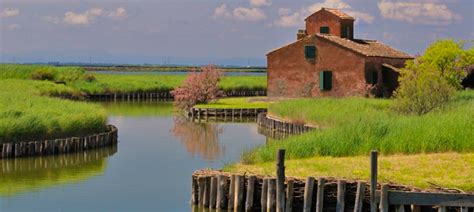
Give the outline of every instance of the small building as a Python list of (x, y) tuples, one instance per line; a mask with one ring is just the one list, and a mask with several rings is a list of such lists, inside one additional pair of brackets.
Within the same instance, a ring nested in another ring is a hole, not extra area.
[(336, 9), (323, 8), (305, 19), (307, 29), (298, 31), (296, 41), (292, 43), (274, 50), (267, 54), (268, 78), (268, 95), (275, 97), (310, 97), (333, 96), (358, 96), (367, 94), (369, 90), (380, 96), (391, 96), (393, 92), (398, 86), (398, 68), (402, 68), (407, 60), (414, 58), (410, 55), (373, 40), (354, 39), (354, 18)]

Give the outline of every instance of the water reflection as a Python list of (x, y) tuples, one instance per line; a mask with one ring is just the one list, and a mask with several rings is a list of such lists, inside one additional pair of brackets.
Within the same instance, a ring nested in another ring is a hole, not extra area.
[(77, 183), (88, 179), (94, 176), (100, 175), (106, 168), (107, 163), (106, 158), (117, 152), (117, 146), (114, 146), (77, 153), (49, 156), (24, 158), (6, 159), (0, 160), (0, 169), (1, 173), (0, 182), (0, 197), (14, 196), (23, 193), (37, 191), (42, 189), (59, 185)]
[(148, 116), (162, 117), (171, 116), (174, 110), (173, 107), (173, 102), (169, 101), (158, 101), (160, 102), (152, 101), (142, 101), (136, 102), (119, 101), (115, 102), (102, 102), (100, 103), (106, 110), (109, 115), (116, 116), (139, 117), (150, 117)]
[(212, 161), (220, 157), (223, 153), (225, 149), (219, 143), (219, 135), (223, 132), (223, 128), (219, 124), (201, 123), (196, 123), (191, 121), (186, 118), (181, 116), (174, 117), (174, 123), (173, 127), (171, 131), (181, 142), (185, 146), (187, 150), (193, 157), (198, 156), (206, 160)]

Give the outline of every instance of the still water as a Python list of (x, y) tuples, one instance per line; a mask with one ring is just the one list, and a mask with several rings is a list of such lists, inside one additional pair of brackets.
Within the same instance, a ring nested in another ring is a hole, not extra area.
[(191, 175), (194, 170), (204, 168), (219, 168), (228, 163), (238, 161), (242, 151), (265, 143), (266, 138), (258, 133), (256, 123), (195, 123), (173, 115), (171, 103), (107, 103), (103, 105), (110, 114), (109, 122), (119, 127), (119, 146), (79, 153), (56, 156), (0, 160), (0, 211), (190, 211), (190, 199)]

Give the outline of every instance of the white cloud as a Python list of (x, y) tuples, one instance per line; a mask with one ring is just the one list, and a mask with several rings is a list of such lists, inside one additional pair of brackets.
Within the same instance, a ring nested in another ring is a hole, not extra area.
[(394, 2), (383, 0), (378, 3), (378, 7), (381, 15), (384, 18), (395, 20), (404, 21), (410, 23), (433, 24), (448, 24), (461, 19), (459, 15), (454, 14), (447, 6), (446, 4), (438, 3), (436, 2), (438, 1), (412, 2), (407, 1), (403, 2)]
[(77, 13), (70, 11), (66, 12), (64, 17), (63, 20), (64, 23), (72, 25), (89, 25), (92, 21), (93, 23), (94, 19), (102, 14), (102, 9), (98, 8), (92, 8), (82, 13)]
[(272, 1), (270, 0), (250, 0), (250, 4), (253, 6), (257, 7), (266, 6), (270, 6), (272, 3)]
[(87, 26), (95, 22), (99, 18), (107, 17), (114, 20), (122, 20), (128, 17), (128, 14), (125, 8), (120, 7), (115, 10), (107, 12), (100, 8), (92, 8), (83, 12), (84, 13), (78, 13), (70, 11), (66, 12), (63, 17), (47, 16), (42, 17), (42, 20), (56, 24), (60, 24), (61, 23), (69, 25)]
[(228, 18), (232, 16), (228, 10), (227, 11), (227, 7), (226, 4), (223, 4), (221, 5), (215, 9), (214, 14), (214, 18), (220, 18), (218, 17)]
[(238, 20), (249, 21), (257, 21), (261, 20), (266, 19), (266, 17), (265, 13), (261, 10), (257, 8), (251, 8), (239, 7), (234, 9), (233, 14), (234, 18)]
[(124, 7), (120, 7), (118, 8), (114, 11), (109, 12), (108, 17), (115, 20), (122, 20), (128, 17), (128, 14), (125, 8)]
[(18, 16), (20, 14), (20, 10), (15, 8), (6, 8), (2, 11), (0, 11), (0, 18), (5, 18)]
[(251, 8), (239, 7), (235, 8), (232, 12), (230, 12), (225, 4), (221, 5), (215, 9), (213, 17), (217, 19), (218, 18), (226, 18), (243, 21), (259, 21), (267, 18), (265, 14), (261, 9), (257, 8)]
[(291, 14), (284, 14), (280, 13), (280, 18), (273, 22), (275, 26), (285, 27), (289, 27), (302, 26), (304, 23), (304, 19), (311, 14), (319, 10), (323, 7), (339, 9), (354, 17), (356, 20), (356, 22), (363, 21), (361, 22), (372, 23), (375, 17), (367, 13), (359, 11), (354, 10), (350, 5), (346, 3), (341, 0), (326, 0), (321, 3), (316, 3), (303, 8)]

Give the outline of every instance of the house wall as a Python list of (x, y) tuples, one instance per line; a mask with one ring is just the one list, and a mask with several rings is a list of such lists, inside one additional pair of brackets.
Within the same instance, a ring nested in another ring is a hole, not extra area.
[[(377, 95), (387, 97), (392, 95), (394, 90), (398, 87), (399, 83), (398, 84), (398, 79), (399, 73), (395, 72), (382, 67), (383, 63), (389, 64), (397, 68), (404, 68), (407, 59), (394, 58), (372, 57), (368, 57), (366, 61), (365, 68), (365, 75), (367, 80), (371, 73), (371, 72), (376, 71), (378, 76), (377, 83), (378, 85), (383, 87), (383, 90), (378, 91)], [(386, 70), (384, 74), (384, 69)]]
[[(275, 51), (267, 55), (268, 75), (268, 96), (299, 97), (308, 97), (362, 95), (365, 93), (365, 60), (363, 56), (324, 40), (315, 36), (309, 36), (304, 39)], [(320, 91), (319, 86), (319, 71), (332, 71), (332, 89), (329, 91)], [(317, 51), (316, 60), (307, 60), (304, 53), (306, 45), (313, 45), (316, 45)]]
[(318, 33), (320, 33), (320, 27), (325, 26), (329, 27), (330, 29), (329, 35), (330, 34), (332, 34), (341, 37), (342, 31), (342, 27), (344, 27), (349, 26), (351, 31), (349, 39), (353, 39), (353, 20), (342, 20), (333, 14), (329, 12), (323, 10), (323, 11), (318, 12), (311, 16), (306, 19), (306, 30), (308, 35), (314, 35)]

